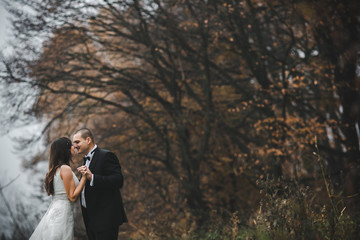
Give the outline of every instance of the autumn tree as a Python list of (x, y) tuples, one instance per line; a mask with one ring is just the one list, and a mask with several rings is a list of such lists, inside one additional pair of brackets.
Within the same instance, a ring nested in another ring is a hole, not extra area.
[[(358, 135), (355, 130), (358, 122), (349, 109), (356, 109), (358, 98), (356, 87), (355, 63), (350, 61), (338, 62), (348, 51), (335, 52), (335, 36), (321, 35), (319, 29), (325, 32), (331, 26), (323, 23), (332, 16), (337, 27), (354, 31), (356, 15), (349, 13), (351, 0), (334, 15), (335, 3), (329, 2), (327, 12), (317, 12), (324, 3), (255, 0), (231, 1), (190, 1), (186, 0), (166, 1), (155, 0), (145, 1), (18, 1), (14, 1), (34, 11), (25, 12), (11, 5), (14, 20), (13, 24), (19, 43), (12, 57), (2, 61), (6, 69), (0, 78), (10, 86), (30, 86), (36, 99), (28, 113), (47, 122), (42, 133), (48, 141), (61, 134), (70, 135), (79, 126), (88, 126), (94, 130), (97, 142), (117, 152), (122, 163), (127, 181), (124, 193), (127, 208), (133, 218), (141, 221), (138, 227), (161, 234), (157, 227), (171, 228), (171, 224), (180, 221), (179, 225), (173, 228), (175, 235), (200, 227), (215, 216), (226, 219), (231, 212), (240, 212), (245, 220), (253, 213), (259, 196), (256, 181), (268, 178), (297, 181), (306, 184), (314, 184), (319, 175), (319, 166), (312, 155), (316, 139), (329, 166), (330, 177), (336, 179), (335, 169), (345, 169), (349, 164), (358, 167)], [(342, 187), (347, 175), (343, 174), (337, 182)], [(346, 15), (351, 19), (349, 27), (344, 19)], [(357, 38), (352, 36), (348, 40), (355, 43)], [(345, 84), (347, 78), (353, 85)], [(313, 16), (318, 16), (320, 20), (314, 20)], [(346, 163), (340, 160), (346, 156)]]

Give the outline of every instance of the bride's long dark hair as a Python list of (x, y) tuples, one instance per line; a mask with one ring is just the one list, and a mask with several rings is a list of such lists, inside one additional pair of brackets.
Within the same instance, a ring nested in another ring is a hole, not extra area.
[(46, 189), (48, 195), (53, 195), (54, 193), (54, 189), (53, 182), (54, 176), (58, 168), (62, 165), (69, 165), (72, 160), (71, 149), (72, 143), (70, 139), (65, 137), (61, 137), (54, 140), (52, 144), (51, 143), (50, 153), (49, 166), (49, 170), (44, 180), (45, 189)]

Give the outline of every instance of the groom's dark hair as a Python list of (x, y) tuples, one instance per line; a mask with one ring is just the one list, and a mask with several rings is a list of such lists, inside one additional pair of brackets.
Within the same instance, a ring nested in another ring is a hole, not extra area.
[(82, 138), (86, 139), (87, 137), (91, 137), (90, 138), (95, 145), (94, 136), (91, 130), (87, 128), (82, 128), (74, 132), (74, 135), (78, 133), (80, 133)]

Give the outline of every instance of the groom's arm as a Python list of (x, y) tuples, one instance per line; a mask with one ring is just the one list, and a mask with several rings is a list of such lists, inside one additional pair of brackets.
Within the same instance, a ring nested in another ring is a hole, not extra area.
[(121, 188), (123, 185), (123, 177), (120, 164), (118, 159), (115, 154), (111, 152), (107, 152), (104, 157), (103, 162), (103, 167), (102, 171), (103, 175), (95, 174), (93, 176), (93, 186), (97, 188), (99, 187), (102, 188)]

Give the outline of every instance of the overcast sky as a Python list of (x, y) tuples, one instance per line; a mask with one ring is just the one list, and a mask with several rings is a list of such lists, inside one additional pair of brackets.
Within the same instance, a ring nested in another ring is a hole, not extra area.
[[(5, 176), (7, 178), (11, 178), (15, 177), (19, 174), (20, 170), (19, 162), (16, 157), (13, 151), (13, 142), (10, 140), (9, 135), (0, 136), (0, 150), (1, 154), (0, 159), (0, 172), (1, 176)], [(8, 15), (6, 11), (0, 3), (0, 47), (1, 51), (5, 50), (7, 45), (6, 41), (9, 39), (10, 31), (9, 26), (9, 22), (7, 19)], [(10, 130), (9, 128), (5, 130)], [(3, 180), (5, 179), (0, 179)]]
[[(6, 192), (10, 190), (10, 188), (17, 189), (14, 191), (21, 191), (28, 190), (34, 183), (31, 179), (29, 171), (25, 171), (22, 167), (22, 160), (29, 156), (24, 156), (24, 153), (16, 151), (16, 147), (17, 143), (13, 139), (21, 134), (29, 132), (39, 131), (39, 126), (32, 125), (21, 129), (2, 129), (1, 133), (2, 132), (8, 132), (4, 135), (0, 135), (0, 186), (15, 178), (20, 175), (20, 177), (12, 184), (6, 188)], [(7, 19), (9, 16), (5, 9), (4, 9), (0, 0), (0, 49), (3, 53), (4, 50), (8, 52), (11, 51), (7, 44), (11, 37), (11, 30), (9, 26), (10, 22)], [(6, 86), (0, 86), (1, 91), (6, 91)], [(0, 100), (0, 113), (2, 106)]]
[[(12, 211), (16, 214), (17, 209), (15, 206), (18, 204), (22, 204), (29, 210), (27, 217), (31, 219), (31, 216), (45, 211), (49, 203), (48, 201), (41, 200), (34, 198), (33, 194), (36, 193), (42, 194), (40, 190), (41, 182), (47, 171), (47, 163), (40, 164), (37, 168), (40, 172), (36, 173), (32, 170), (26, 170), (22, 168), (22, 160), (28, 156), (21, 152), (17, 152), (15, 148), (17, 143), (12, 139), (15, 137), (28, 132), (39, 131), (39, 126), (32, 125), (21, 129), (2, 129), (2, 132), (8, 132), (4, 135), (0, 135), (0, 186), (3, 186), (16, 178), (16, 180), (3, 189), (7, 202), (11, 205)], [(2, 5), (2, 1), (0, 0), (0, 51), (2, 52), (11, 53), (11, 48), (7, 46), (7, 41), (9, 41), (11, 36), (11, 31), (9, 25), (8, 14)], [(13, 230), (13, 223), (9, 217), (9, 213), (3, 202), (3, 199), (0, 198), (0, 235), (4, 234), (9, 236)], [(6, 87), (0, 85), (0, 91), (6, 91)], [(2, 102), (0, 98), (0, 115), (2, 111)], [(2, 119), (7, 116), (1, 116)], [(46, 195), (44, 192), (45, 198), (46, 200)]]

